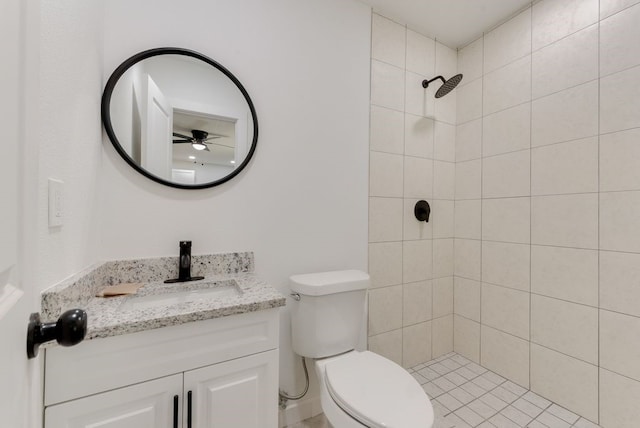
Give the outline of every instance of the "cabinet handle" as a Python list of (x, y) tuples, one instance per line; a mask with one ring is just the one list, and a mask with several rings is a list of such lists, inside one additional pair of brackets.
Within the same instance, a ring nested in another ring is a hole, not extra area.
[(187, 408), (187, 428), (192, 428), (192, 391), (188, 391), (187, 400), (188, 401)]
[(173, 397), (173, 428), (178, 428), (178, 412), (179, 398), (178, 394)]

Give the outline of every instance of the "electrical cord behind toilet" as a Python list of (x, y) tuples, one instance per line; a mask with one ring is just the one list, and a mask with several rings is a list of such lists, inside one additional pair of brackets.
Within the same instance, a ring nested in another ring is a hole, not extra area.
[(309, 376), (305, 358), (301, 356), (304, 371), (305, 379), (305, 387), (302, 393), (298, 395), (290, 396), (283, 390), (279, 390), (279, 405), (281, 409), (285, 409), (287, 404), (288, 400), (298, 400), (305, 396), (308, 391), (310, 382), (309, 381)]

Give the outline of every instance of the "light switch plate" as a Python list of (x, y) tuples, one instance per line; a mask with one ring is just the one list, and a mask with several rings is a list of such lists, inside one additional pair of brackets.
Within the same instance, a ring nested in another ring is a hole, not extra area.
[(49, 178), (48, 181), (48, 221), (49, 227), (61, 227), (63, 224), (63, 188), (64, 182), (60, 180)]

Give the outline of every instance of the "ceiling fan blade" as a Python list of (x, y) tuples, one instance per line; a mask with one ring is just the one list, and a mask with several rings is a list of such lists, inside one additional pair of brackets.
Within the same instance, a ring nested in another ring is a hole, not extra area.
[(175, 144), (186, 143), (192, 143), (192, 141), (190, 140), (173, 140), (174, 145)]
[(222, 138), (222, 136), (213, 136), (211, 137), (206, 138), (208, 139), (203, 140), (204, 143), (206, 143), (210, 140)]
[(206, 145), (204, 151), (209, 151), (210, 153), (210, 150)]
[(188, 136), (174, 132), (173, 131), (173, 136), (183, 138), (188, 140), (192, 140), (193, 138), (190, 136)]

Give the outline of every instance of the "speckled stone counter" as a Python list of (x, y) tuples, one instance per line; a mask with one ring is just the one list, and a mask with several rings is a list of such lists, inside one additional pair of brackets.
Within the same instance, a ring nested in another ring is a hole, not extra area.
[[(92, 266), (43, 292), (41, 312), (43, 320), (54, 320), (67, 309), (78, 308), (86, 310), (88, 315), (88, 330), (85, 340), (120, 335), (196, 321), (284, 306), (286, 298), (271, 286), (257, 278), (253, 273), (253, 253), (252, 252), (192, 256), (192, 276), (204, 276), (205, 280), (170, 284), (164, 284), (163, 280), (176, 277), (178, 272), (178, 257), (132, 260), (112, 261)], [(139, 282), (144, 284), (135, 295), (106, 298), (95, 297), (98, 291), (106, 286), (130, 282)], [(171, 298), (158, 303), (145, 303), (150, 300), (178, 294), (189, 295), (190, 290), (195, 297), (180, 301)], [(226, 292), (205, 294), (217, 287), (224, 288)], [(197, 290), (205, 293), (199, 296)]]

